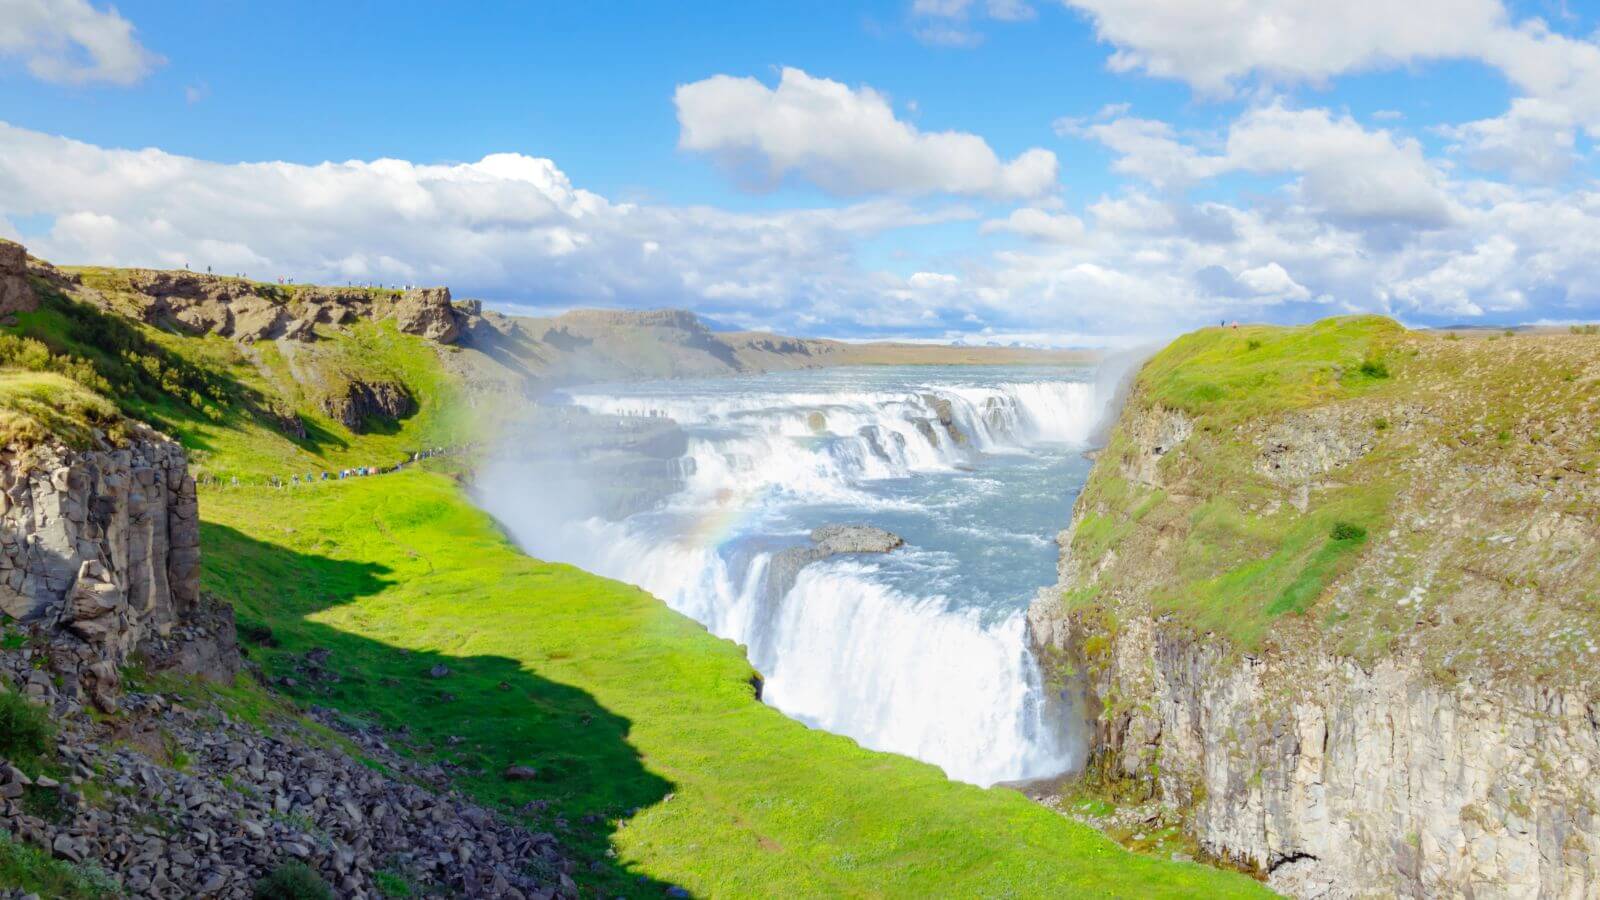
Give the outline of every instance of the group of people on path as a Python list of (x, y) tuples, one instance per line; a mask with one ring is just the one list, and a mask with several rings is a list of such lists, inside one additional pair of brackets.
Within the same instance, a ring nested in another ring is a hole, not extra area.
[[(415, 451), (407, 458), (391, 466), (359, 466), (330, 471), (294, 473), (286, 477), (269, 476), (268, 485), (275, 488), (286, 488), (318, 482), (339, 481), (351, 478), (369, 477), (399, 471), (411, 464), (427, 459), (458, 452), (470, 445), (450, 448), (439, 447)], [(236, 475), (230, 477), (230, 485), (236, 487), (241, 485), (240, 478)]]

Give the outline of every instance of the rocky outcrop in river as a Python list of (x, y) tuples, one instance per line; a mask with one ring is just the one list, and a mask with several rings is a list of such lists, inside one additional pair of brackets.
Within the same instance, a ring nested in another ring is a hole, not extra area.
[[(878, 554), (890, 552), (904, 545), (904, 540), (896, 534), (874, 526), (855, 524), (829, 524), (811, 531), (809, 544), (785, 549), (775, 553), (768, 567), (764, 592), (770, 603), (778, 604), (793, 586), (801, 569), (810, 564), (839, 555), (850, 554)], [(770, 611), (762, 617), (770, 618)]]

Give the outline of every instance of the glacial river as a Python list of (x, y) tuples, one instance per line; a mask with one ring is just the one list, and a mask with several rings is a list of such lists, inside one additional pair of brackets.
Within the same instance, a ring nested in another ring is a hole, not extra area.
[[(1054, 583), (1058, 534), (1090, 469), (1082, 453), (1109, 399), (1091, 367), (899, 367), (824, 370), (733, 378), (600, 386), (570, 390), (559, 400), (600, 414), (671, 418), (687, 436), (674, 494), (620, 520), (535, 521), (539, 504), (523, 490), (479, 490), (484, 507), (501, 519), (530, 553), (639, 585), (722, 636), (744, 644), (764, 679), (763, 700), (800, 721), (854, 738), (864, 746), (909, 755), (941, 766), (951, 777), (981, 785), (1055, 775), (1075, 764), (1072, 745), (1043, 702), (1039, 670), (1024, 640), (1024, 612), (1039, 588)], [(806, 543), (810, 529), (828, 523), (868, 523), (900, 534), (907, 546), (888, 554), (837, 557), (810, 564), (778, 598), (765, 574), (774, 552)], [(515, 463), (502, 463), (492, 480), (503, 485), (517, 480)]]

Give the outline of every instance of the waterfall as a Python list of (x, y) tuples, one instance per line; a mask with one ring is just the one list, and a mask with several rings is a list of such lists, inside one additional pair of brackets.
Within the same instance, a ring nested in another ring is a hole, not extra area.
[[(869, 748), (902, 753), (939, 765), (952, 777), (982, 785), (1058, 774), (1076, 763), (1043, 701), (1039, 672), (1025, 641), (1023, 611), (1032, 589), (984, 607), (961, 595), (963, 541), (939, 551), (912, 544), (888, 557), (846, 556), (811, 563), (785, 581), (767, 576), (774, 556), (824, 517), (873, 522), (919, 516), (941, 528), (942, 518), (927, 511), (942, 498), (917, 491), (931, 477), (972, 492), (984, 488), (984, 460), (1032, 455), (1051, 445), (1061, 458), (1086, 442), (1101, 413), (1094, 385), (1082, 379), (976, 381), (964, 375), (958, 380), (818, 389), (796, 375), (776, 387), (761, 379), (574, 391), (570, 403), (599, 414), (672, 419), (688, 433), (681, 489), (660, 506), (619, 520), (547, 521), (538, 499), (539, 487), (512, 452), (500, 455), (479, 477), (479, 499), (531, 553), (640, 585), (718, 635), (744, 644), (765, 680), (764, 700), (800, 721), (854, 738)], [(1052, 568), (1047, 534), (1005, 535), (1003, 521), (982, 523), (989, 553), (1022, 547), (1044, 577)], [(1061, 497), (1062, 521), (1072, 498)]]

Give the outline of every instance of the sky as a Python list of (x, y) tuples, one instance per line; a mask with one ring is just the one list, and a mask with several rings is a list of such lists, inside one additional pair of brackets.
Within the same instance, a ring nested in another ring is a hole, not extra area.
[(868, 3), (460, 3), (0, 0), (0, 234), (57, 263), (181, 267), (321, 283), (443, 284), (509, 312), (546, 312), (581, 306), (689, 308), (724, 326), (821, 336), (1094, 345), (1141, 341), (1220, 321), (1304, 322), (1332, 315), (1377, 311), (1416, 326), (1600, 321), (1600, 0), (1216, 0), (884, 0)]

